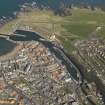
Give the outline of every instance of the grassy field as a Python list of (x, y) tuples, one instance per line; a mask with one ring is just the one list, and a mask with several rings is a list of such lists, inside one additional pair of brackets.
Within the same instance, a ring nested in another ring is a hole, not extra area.
[[(33, 30), (47, 37), (51, 36), (52, 32), (55, 32), (57, 38), (60, 40), (64, 47), (67, 52), (72, 52), (74, 49), (73, 45), (76, 40), (80, 39), (80, 40), (88, 38), (91, 34), (91, 33), (95, 31), (98, 26), (103, 28), (100, 30), (96, 32), (97, 36), (105, 38), (105, 12), (104, 12), (100, 10), (93, 11), (86, 9), (72, 9), (71, 12), (72, 14), (73, 15), (64, 17), (56, 16), (52, 13), (54, 12), (43, 10), (44, 11), (36, 10), (29, 10), (29, 11), (24, 13), (20, 13), (20, 14), (17, 19), (14, 20), (10, 22), (5, 25), (0, 29), (0, 33), (8, 33), (12, 32), (13, 28), (17, 25), (23, 25), (21, 26), (27, 25), (31, 27), (32, 27)], [(54, 30), (53, 28), (54, 26)]]
[(72, 33), (80, 37), (81, 38), (86, 38), (90, 35), (89, 34), (95, 31), (97, 26), (101, 26), (102, 28), (103, 29), (98, 32), (96, 32), (98, 37), (98, 35), (104, 37), (105, 35), (104, 36), (105, 28), (104, 30), (105, 26), (105, 12), (99, 10), (95, 11), (93, 11), (85, 9), (75, 9), (77, 10), (72, 10), (72, 16), (65, 17), (65, 20), (68, 21), (64, 26), (64, 29), (65, 27), (67, 31)]

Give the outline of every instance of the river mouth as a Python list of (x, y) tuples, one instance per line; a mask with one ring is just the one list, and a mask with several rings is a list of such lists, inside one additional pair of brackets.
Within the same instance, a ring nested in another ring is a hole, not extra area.
[(66, 67), (69, 72), (72, 76), (73, 79), (74, 77), (76, 81), (77, 79), (78, 81), (77, 72), (73, 66), (68, 63), (65, 59), (59, 52), (60, 51), (55, 50), (54, 46), (55, 46), (54, 44), (50, 42), (46, 39), (45, 39), (41, 36), (38, 34), (34, 32), (29, 31), (17, 30), (12, 34), (14, 35), (9, 36), (9, 37), (8, 41), (6, 38), (0, 37), (0, 55), (4, 55), (15, 50), (13, 49), (15, 48), (17, 44), (13, 42), (17, 42), (19, 45), (19, 43), (23, 43), (29, 41), (27, 42), (32, 41), (39, 41), (37, 42), (42, 43), (42, 45), (49, 49), (51, 53), (55, 55), (62, 63), (64, 65), (66, 65)]
[(0, 37), (0, 56), (1, 56), (10, 52), (16, 47), (16, 44), (6, 39), (7, 38)]

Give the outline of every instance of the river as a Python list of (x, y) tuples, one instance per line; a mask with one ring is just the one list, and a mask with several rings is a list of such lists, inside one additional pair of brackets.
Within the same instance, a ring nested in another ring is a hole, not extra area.
[[(75, 80), (78, 80), (77, 73), (77, 68), (75, 68), (75, 66), (71, 63), (73, 62), (69, 62), (68, 57), (67, 59), (63, 53), (63, 51), (56, 47), (54, 47), (55, 45), (42, 37), (43, 36), (38, 35), (37, 33), (25, 31), (19, 30), (15, 31), (15, 34), (19, 34), (17, 35), (13, 36), (15, 35), (10, 36), (10, 39), (16, 41), (30, 41), (34, 40), (40, 42), (41, 43), (52, 52), (52, 54), (56, 55), (57, 58), (61, 60), (63, 65), (66, 65), (67, 70), (69, 71), (72, 77), (70, 78), (75, 78)], [(25, 37), (17, 36), (19, 35), (23, 35)]]
[(0, 56), (5, 54), (13, 50), (16, 45), (16, 44), (9, 41), (2, 37), (0, 37)]

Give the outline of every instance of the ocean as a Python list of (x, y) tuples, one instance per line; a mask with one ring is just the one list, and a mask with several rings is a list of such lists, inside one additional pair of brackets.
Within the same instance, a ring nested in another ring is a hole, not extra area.
[(13, 13), (20, 10), (21, 6), (22, 5), (27, 2), (28, 3), (36, 2), (37, 7), (41, 8), (42, 6), (51, 8), (52, 10), (56, 10), (58, 8), (63, 4), (67, 6), (68, 5), (72, 5), (70, 4), (77, 5), (82, 5), (97, 6), (103, 8), (101, 9), (105, 8), (105, 0), (0, 0), (0, 17), (1, 19), (4, 15), (6, 17), (13, 16)]

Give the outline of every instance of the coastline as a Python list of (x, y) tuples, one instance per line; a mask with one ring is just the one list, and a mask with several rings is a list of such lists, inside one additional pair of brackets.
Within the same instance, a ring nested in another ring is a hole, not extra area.
[(10, 59), (14, 58), (17, 53), (22, 47), (22, 43), (18, 43), (14, 48), (14, 49), (7, 53), (0, 56), (0, 62)]

